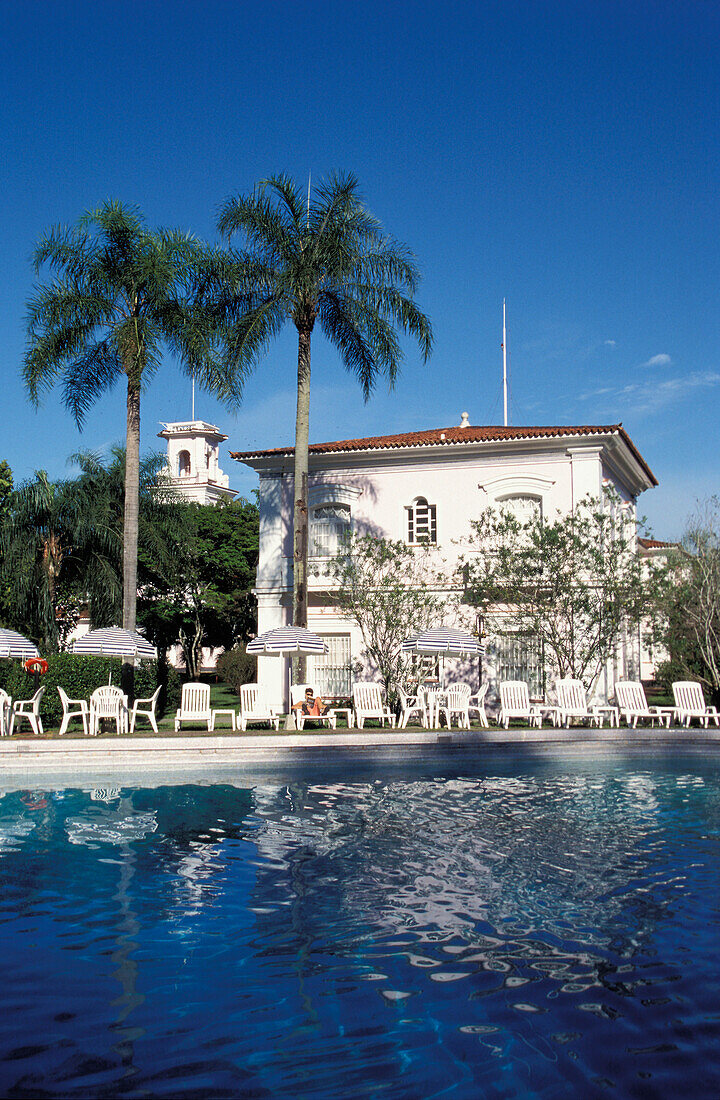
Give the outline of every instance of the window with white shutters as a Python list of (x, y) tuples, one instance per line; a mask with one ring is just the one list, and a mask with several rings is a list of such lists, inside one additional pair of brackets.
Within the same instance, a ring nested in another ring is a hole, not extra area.
[(430, 504), (425, 497), (419, 497), (406, 509), (407, 517), (407, 537), (410, 544), (428, 543), (433, 544), (437, 543), (436, 505)]
[(351, 526), (351, 517), (350, 506), (343, 504), (325, 504), (315, 507), (312, 512), (311, 525), (310, 552), (312, 557), (333, 557), (340, 552), (348, 543)]
[(544, 667), (542, 642), (537, 636), (517, 633), (497, 636), (497, 681), (525, 681), (528, 685), (530, 698), (541, 698), (544, 694)]
[(308, 680), (313, 686), (318, 694), (322, 696), (341, 697), (350, 696), (352, 692), (352, 673), (350, 639), (350, 634), (340, 634), (338, 635), (321, 635), (327, 646), (328, 652), (321, 655), (315, 655), (308, 658)]

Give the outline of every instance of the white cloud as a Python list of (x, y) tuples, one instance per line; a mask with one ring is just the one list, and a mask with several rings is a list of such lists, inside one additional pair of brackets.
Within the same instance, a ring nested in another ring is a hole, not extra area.
[(657, 382), (629, 383), (618, 388), (608, 387), (592, 390), (580, 395), (580, 400), (602, 399), (598, 404), (604, 407), (613, 407), (618, 410), (618, 415), (631, 411), (635, 413), (654, 413), (668, 406), (678, 403), (696, 390), (717, 387), (720, 383), (720, 371), (698, 371)]
[(640, 365), (643, 367), (667, 366), (671, 364), (672, 360), (670, 355), (666, 353), (661, 353), (653, 356)]
[(604, 342), (604, 346), (611, 347), (613, 348), (616, 347), (616, 341), (612, 339), (606, 339)]

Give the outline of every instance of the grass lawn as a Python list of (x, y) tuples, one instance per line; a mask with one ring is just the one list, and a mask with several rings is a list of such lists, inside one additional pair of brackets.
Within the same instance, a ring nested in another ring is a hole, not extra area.
[[(212, 736), (235, 735), (229, 724), (229, 715), (218, 716), (214, 732), (210, 733), (204, 724), (193, 725), (185, 722), (177, 734), (174, 729), (174, 710), (170, 710), (164, 717), (158, 719), (158, 735), (154, 733), (146, 719), (139, 717), (135, 733), (122, 735), (126, 737), (138, 738), (198, 736)], [(239, 706), (239, 699), (234, 690), (225, 682), (210, 684), (210, 706), (212, 710), (233, 710), (237, 713)], [(63, 739), (85, 739), (82, 725), (78, 720), (73, 720)], [(23, 721), (19, 730), (12, 735), (14, 739), (35, 739), (36, 735), (32, 733), (27, 722)], [(58, 739), (58, 727), (45, 728), (44, 739)], [(103, 738), (118, 738), (114, 727), (110, 726), (108, 731), (98, 735)], [(254, 726), (247, 733), (277, 732), (260, 726)], [(283, 730), (284, 716), (280, 724), (279, 734), (294, 734), (296, 730)], [(348, 729), (340, 718), (338, 731)], [(334, 732), (324, 727), (317, 732)], [(316, 731), (309, 729), (305, 732), (311, 733)]]

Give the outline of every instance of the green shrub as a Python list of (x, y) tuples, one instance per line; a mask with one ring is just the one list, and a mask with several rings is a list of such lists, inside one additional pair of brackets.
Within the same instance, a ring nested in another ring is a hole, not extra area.
[(256, 682), (257, 678), (257, 657), (246, 654), (244, 646), (234, 646), (233, 648), (225, 651), (218, 659), (216, 669), (218, 677), (231, 686), (239, 697), (241, 687), (245, 684)]
[[(48, 671), (41, 679), (41, 684), (46, 688), (40, 707), (41, 718), (46, 729), (59, 726), (62, 716), (62, 706), (57, 689), (59, 684), (71, 699), (88, 699), (95, 689), (111, 681), (118, 686), (121, 682), (121, 659), (105, 656), (84, 656), (66, 653), (48, 656)], [(25, 672), (21, 662), (2, 660), (0, 664), (0, 684), (14, 700), (30, 698), (34, 691), (34, 676)], [(135, 668), (135, 697), (149, 698), (162, 680), (162, 671), (155, 660), (147, 660)], [(175, 669), (168, 667), (166, 671), (166, 709), (177, 708), (181, 690), (179, 677)], [(23, 722), (19, 729), (28, 729), (27, 723)]]

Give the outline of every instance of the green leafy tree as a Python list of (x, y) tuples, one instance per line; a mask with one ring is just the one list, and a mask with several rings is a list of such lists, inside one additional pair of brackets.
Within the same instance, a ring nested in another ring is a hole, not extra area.
[[(0, 460), (0, 548), (3, 544), (4, 532), (10, 515), (10, 502), (13, 489), (13, 477), (11, 468), (5, 460)], [(0, 625), (10, 625), (11, 620), (10, 603), (12, 595), (12, 585), (10, 576), (3, 578), (3, 571), (0, 566)]]
[(414, 259), (404, 246), (387, 237), (361, 200), (357, 181), (352, 175), (336, 176), (310, 193), (297, 186), (287, 175), (279, 175), (264, 182), (252, 195), (230, 198), (222, 208), (219, 227), (223, 235), (243, 234), (244, 248), (235, 254), (235, 283), (221, 304), (223, 318), (228, 327), (226, 363), (239, 386), (286, 322), (291, 321), (298, 332), (297, 391), (294, 480), (294, 562), (293, 623), (307, 626), (308, 498), (307, 494), (311, 355), (311, 340), (316, 324), (336, 348), (346, 369), (357, 376), (366, 401), (381, 375), (393, 386), (403, 356), (395, 329), (399, 328), (416, 339), (426, 360), (432, 347), (431, 324), (412, 299), (420, 278)]
[(137, 210), (112, 200), (82, 216), (76, 227), (55, 227), (39, 242), (34, 255), (36, 273), (47, 267), (52, 278), (37, 287), (29, 305), (28, 344), (24, 362), (24, 378), (31, 399), (37, 404), (41, 391), (61, 381), (64, 401), (80, 427), (91, 405), (122, 378), (126, 386), (126, 452), (123, 536), (123, 627), (135, 629), (136, 617), (140, 456), (140, 396), (160, 365), (163, 347), (173, 352), (186, 374), (195, 376), (201, 386), (232, 402), (233, 398), (213, 354), (213, 332), (208, 312), (197, 306), (198, 285), (211, 278), (216, 266), (212, 252), (181, 231), (149, 230)]
[(609, 493), (603, 501), (587, 497), (570, 513), (549, 520), (538, 515), (523, 523), (506, 510), (489, 508), (473, 524), (476, 555), (460, 563), (460, 578), (465, 590), (465, 598), (500, 628), (509, 614), (514, 630), (540, 638), (560, 677), (580, 678), (588, 689), (592, 688), (603, 666), (613, 654), (624, 633), (646, 622), (653, 603), (653, 583), (642, 559), (637, 554), (635, 524), (629, 522), (617, 498)]
[(402, 652), (402, 642), (416, 632), (441, 623), (447, 608), (447, 579), (439, 568), (430, 548), (411, 546), (403, 542), (380, 538), (372, 535), (356, 535), (351, 537), (346, 547), (328, 563), (328, 574), (333, 584), (332, 597), (340, 612), (356, 623), (361, 632), (367, 662), (380, 676), (389, 699), (410, 677), (412, 657)]
[(8, 513), (10, 498), (14, 486), (12, 470), (6, 460), (0, 460), (0, 520)]
[(163, 504), (164, 517), (160, 528), (164, 533), (165, 545), (146, 558), (141, 554), (141, 588), (139, 616), (149, 635), (162, 651), (179, 641), (182, 647), (187, 673), (191, 679), (196, 679), (200, 668), (201, 649), (204, 645), (229, 648), (253, 634), (256, 628), (255, 598), (252, 593), (258, 556), (259, 522), (257, 506), (244, 500), (217, 504), (212, 507), (184, 503), (168, 495)]
[(668, 555), (668, 583), (659, 590), (659, 601), (663, 616), (661, 628), (655, 636), (669, 656), (659, 669), (659, 677), (669, 683), (678, 679), (695, 679), (704, 685), (716, 705), (720, 703), (720, 498), (713, 497), (699, 505), (696, 511), (689, 519), (680, 545)]

